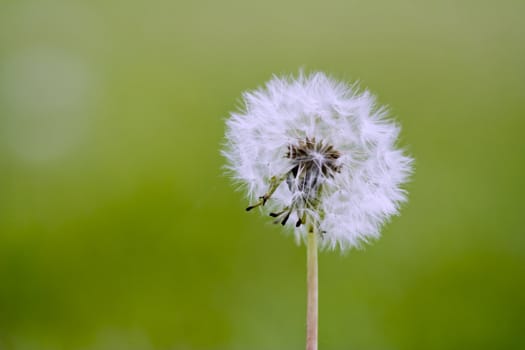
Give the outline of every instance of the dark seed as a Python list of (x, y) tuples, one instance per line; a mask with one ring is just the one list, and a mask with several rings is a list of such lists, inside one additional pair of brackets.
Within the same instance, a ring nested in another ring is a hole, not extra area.
[(286, 215), (282, 221), (281, 224), (284, 226), (288, 220), (290, 216), (291, 212), (292, 211), (288, 211)]

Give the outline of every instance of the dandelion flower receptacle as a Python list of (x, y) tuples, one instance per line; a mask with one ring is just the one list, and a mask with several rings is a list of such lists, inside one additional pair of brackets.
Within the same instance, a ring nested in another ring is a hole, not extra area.
[[(227, 122), (226, 141), (223, 153), (227, 160), (227, 167), (234, 179), (246, 188), (251, 203), (246, 209), (262, 208), (275, 222), (292, 229), (297, 239), (309, 243), (308, 256), (313, 255), (310, 250), (312, 243), (322, 248), (346, 250), (378, 237), (382, 225), (393, 215), (398, 213), (399, 205), (407, 199), (402, 185), (411, 173), (412, 159), (396, 146), (400, 128), (387, 118), (387, 109), (376, 105), (375, 97), (367, 91), (360, 91), (356, 86), (338, 82), (322, 73), (308, 74), (301, 74), (297, 77), (274, 77), (263, 87), (243, 94), (243, 106), (241, 111), (233, 113)], [(309, 272), (309, 314), (310, 318), (310, 276)]]

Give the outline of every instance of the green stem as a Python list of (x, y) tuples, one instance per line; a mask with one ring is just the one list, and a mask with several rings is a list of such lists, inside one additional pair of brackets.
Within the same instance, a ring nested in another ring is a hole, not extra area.
[(306, 341), (306, 350), (317, 350), (318, 346), (318, 286), (317, 239), (317, 234), (315, 229), (311, 227), (308, 233), (307, 242), (307, 318)]

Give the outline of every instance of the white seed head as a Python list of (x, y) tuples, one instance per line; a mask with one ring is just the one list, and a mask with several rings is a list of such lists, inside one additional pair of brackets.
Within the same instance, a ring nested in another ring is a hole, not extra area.
[(412, 169), (412, 159), (395, 146), (400, 127), (387, 119), (386, 108), (376, 106), (374, 96), (367, 91), (358, 91), (356, 86), (340, 83), (320, 72), (307, 75), (300, 73), (298, 77), (273, 77), (264, 87), (243, 94), (243, 111), (232, 113), (227, 123), (226, 144), (222, 153), (227, 158), (227, 167), (235, 180), (245, 188), (253, 204), (247, 210), (257, 207), (263, 208), (280, 223), (292, 227), (298, 240), (303, 240), (313, 227), (320, 235), (319, 243), (325, 248), (344, 250), (379, 237), (380, 228), (391, 216), (398, 213), (399, 204), (406, 200), (406, 192), (400, 187), (407, 179)]

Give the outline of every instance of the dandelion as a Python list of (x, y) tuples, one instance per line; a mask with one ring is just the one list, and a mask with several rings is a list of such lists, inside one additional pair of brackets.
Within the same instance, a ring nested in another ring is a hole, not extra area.
[(338, 82), (320, 72), (307, 75), (301, 73), (298, 77), (274, 77), (264, 87), (243, 94), (243, 111), (233, 113), (227, 122), (226, 143), (223, 153), (228, 162), (227, 167), (235, 180), (245, 188), (251, 204), (245, 210), (261, 208), (277, 223), (290, 228), (298, 241), (307, 242), (307, 285), (308, 289), (307, 322), (307, 350), (317, 349), (317, 248), (348, 250), (378, 238), (382, 226), (393, 215), (398, 214), (399, 205), (406, 200), (406, 192), (400, 187), (410, 174), (412, 159), (395, 146), (400, 129), (396, 124), (388, 120), (386, 108), (377, 106), (373, 95), (366, 91), (359, 91), (356, 86)]

